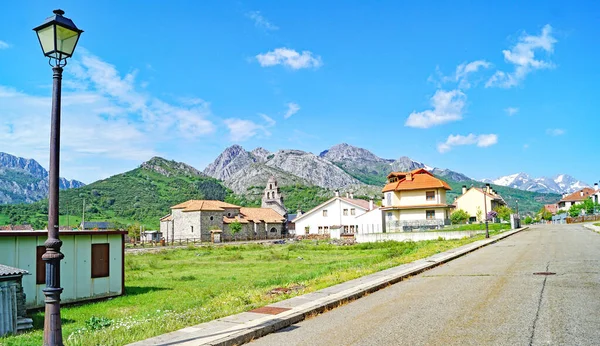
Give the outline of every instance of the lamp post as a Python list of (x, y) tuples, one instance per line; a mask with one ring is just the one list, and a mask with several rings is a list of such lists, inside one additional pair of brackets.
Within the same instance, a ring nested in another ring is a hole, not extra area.
[(62, 242), (59, 238), (59, 177), (60, 143), (61, 93), (61, 85), (63, 68), (67, 63), (67, 58), (71, 57), (78, 42), (82, 30), (78, 29), (70, 19), (63, 17), (64, 11), (58, 9), (53, 11), (54, 15), (46, 19), (44, 23), (33, 29), (36, 33), (44, 55), (49, 58), (49, 63), (52, 68), (53, 76), (50, 149), (48, 212), (48, 237), (44, 244), (46, 250), (42, 258), (45, 262), (46, 276), (46, 286), (43, 290), (45, 297), (44, 332), (44, 346), (63, 346), (60, 312), (60, 296), (63, 290), (60, 284), (60, 260), (65, 257), (60, 251)]
[(521, 227), (520, 220), (519, 211), (518, 198), (516, 201), (516, 209), (517, 221), (518, 219), (517, 223), (518, 223), (517, 227), (519, 228)]
[(484, 199), (484, 206), (485, 224), (486, 234), (485, 238), (489, 238), (488, 215), (487, 214), (487, 202), (486, 198), (487, 190), (486, 192), (487, 186), (482, 187), (482, 188)]

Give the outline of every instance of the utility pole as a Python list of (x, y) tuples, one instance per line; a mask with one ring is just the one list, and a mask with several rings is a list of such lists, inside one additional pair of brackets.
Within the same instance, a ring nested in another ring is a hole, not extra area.
[(85, 197), (83, 200), (82, 218), (82, 230), (85, 230)]
[(486, 192), (487, 186), (483, 188), (482, 187), (484, 198), (484, 210), (485, 224), (486, 234), (485, 238), (489, 238), (488, 218), (487, 213), (487, 202), (486, 198), (487, 190)]
[(67, 212), (67, 228), (70, 228), (69, 210), (69, 205), (67, 200), (66, 204)]

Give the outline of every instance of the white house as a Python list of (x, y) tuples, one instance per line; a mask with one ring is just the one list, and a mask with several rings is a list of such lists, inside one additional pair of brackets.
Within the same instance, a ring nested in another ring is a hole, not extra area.
[(357, 217), (364, 214), (368, 211), (374, 209), (373, 202), (359, 199), (354, 199), (351, 194), (347, 194), (346, 197), (341, 197), (336, 192), (336, 196), (305, 213), (298, 216), (291, 222), (295, 222), (295, 235), (322, 234), (329, 234), (332, 229), (340, 229), (341, 233), (356, 233), (358, 229)]
[(387, 232), (402, 231), (425, 227), (440, 227), (449, 223), (450, 212), (455, 207), (446, 203), (446, 191), (451, 189), (446, 182), (435, 177), (425, 169), (417, 169), (410, 172), (393, 172), (388, 175), (388, 182), (384, 187), (382, 191), (384, 195), (382, 210), (385, 215), (384, 226)]
[(558, 209), (568, 211), (571, 206), (583, 203), (587, 198), (594, 198), (593, 195), (598, 191), (595, 189), (587, 187), (567, 195), (564, 195), (562, 199), (558, 203)]

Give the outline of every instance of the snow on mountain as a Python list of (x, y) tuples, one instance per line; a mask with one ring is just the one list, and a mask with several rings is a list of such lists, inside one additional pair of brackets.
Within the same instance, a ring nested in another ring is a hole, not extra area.
[(483, 179), (480, 181), (488, 183), (515, 188), (527, 191), (542, 192), (558, 193), (560, 194), (573, 192), (585, 187), (589, 187), (589, 185), (566, 174), (561, 174), (552, 178), (546, 177), (533, 178), (527, 174), (522, 172), (505, 176), (503, 176), (496, 179)]

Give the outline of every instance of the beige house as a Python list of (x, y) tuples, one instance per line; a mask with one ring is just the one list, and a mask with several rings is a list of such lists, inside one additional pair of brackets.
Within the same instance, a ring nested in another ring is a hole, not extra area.
[(409, 172), (393, 172), (388, 175), (388, 182), (382, 190), (383, 194), (382, 208), (384, 219), (385, 230), (389, 232), (410, 230), (414, 228), (437, 228), (449, 223), (449, 215), (454, 206), (446, 204), (446, 191), (451, 189), (446, 182), (435, 177), (425, 169), (419, 169)]
[[(274, 210), (270, 208), (246, 208), (220, 201), (210, 200), (190, 200), (171, 207), (171, 214), (160, 219), (160, 230), (167, 241), (176, 241), (182, 239), (200, 239), (207, 242), (211, 240), (211, 231), (222, 231), (223, 239), (261, 239), (280, 238), (284, 232), (286, 219)], [(242, 227), (241, 231), (233, 236), (230, 230), (230, 225), (235, 222), (239, 222)]]
[(463, 184), (462, 189), (462, 193), (453, 203), (457, 210), (461, 209), (468, 213), (470, 217), (468, 221), (473, 222), (480, 221), (485, 218), (485, 212), (487, 209), (487, 212), (494, 210), (500, 206), (504, 206), (507, 204), (502, 197), (497, 192), (493, 190), (488, 183), (485, 188), (472, 187), (468, 189)]

